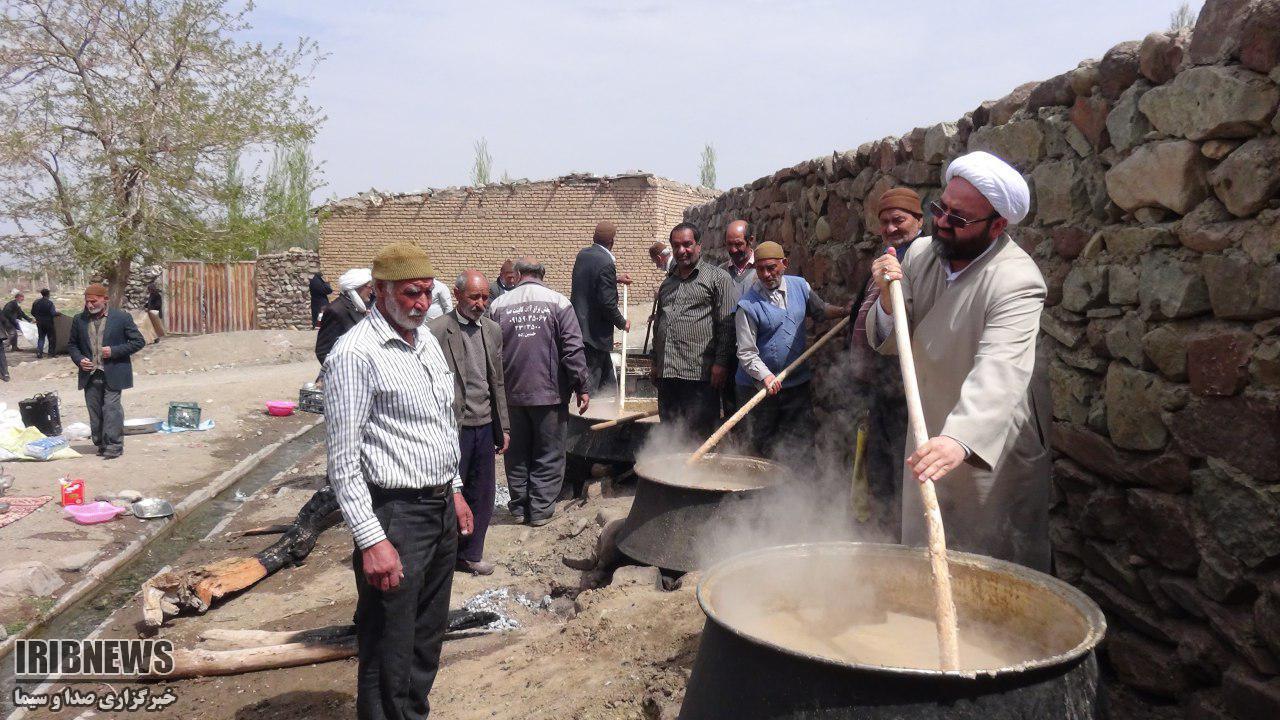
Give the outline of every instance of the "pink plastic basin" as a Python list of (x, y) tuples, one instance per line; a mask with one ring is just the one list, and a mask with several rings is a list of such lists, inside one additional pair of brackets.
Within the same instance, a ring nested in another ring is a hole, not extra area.
[(115, 506), (110, 503), (102, 501), (97, 501), (92, 503), (81, 505), (72, 505), (64, 507), (65, 512), (71, 515), (75, 521), (81, 524), (94, 524), (108, 521), (125, 512), (125, 508)]
[(295, 402), (287, 401), (268, 401), (266, 405), (268, 413), (274, 416), (289, 416), (293, 413), (297, 405)]

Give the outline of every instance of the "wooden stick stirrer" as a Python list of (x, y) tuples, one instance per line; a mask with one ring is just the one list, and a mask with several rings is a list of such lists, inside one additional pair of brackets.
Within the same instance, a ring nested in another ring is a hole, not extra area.
[[(938, 641), (943, 670), (959, 670), (959, 660), (957, 619), (948, 566), (943, 522), (933, 480), (924, 480), (920, 485), (928, 534), (928, 551), (932, 573)], [(893, 309), (894, 329), (909, 418), (909, 447), (918, 448), (927, 441), (928, 437), (915, 369), (904, 298), (900, 280), (892, 280), (889, 287)]]

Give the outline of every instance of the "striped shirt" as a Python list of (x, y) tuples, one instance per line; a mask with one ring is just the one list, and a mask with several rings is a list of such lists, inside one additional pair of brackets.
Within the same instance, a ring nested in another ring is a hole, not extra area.
[(674, 266), (660, 285), (654, 335), (653, 363), (660, 369), (660, 378), (708, 381), (712, 365), (730, 367), (734, 353), (734, 306), (738, 294), (729, 273), (711, 263), (699, 261), (688, 278), (681, 278)]
[(328, 474), (338, 501), (358, 547), (364, 550), (387, 537), (373, 511), (368, 484), (388, 489), (418, 489), (452, 483), (454, 491), (460, 490), (458, 430), (453, 408), (454, 380), (439, 344), (424, 326), (417, 331), (416, 346), (411, 347), (393, 328), (375, 307), (337, 342), (324, 364), (324, 395), (328, 448)]

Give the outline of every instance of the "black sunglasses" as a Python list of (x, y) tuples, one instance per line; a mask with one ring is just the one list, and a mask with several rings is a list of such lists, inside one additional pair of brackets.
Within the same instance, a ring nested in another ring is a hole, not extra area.
[(945, 217), (949, 225), (957, 229), (963, 229), (971, 225), (983, 222), (988, 222), (1000, 216), (997, 212), (986, 217), (977, 219), (968, 219), (955, 214), (951, 212), (937, 201), (932, 201), (929, 206), (930, 211), (935, 220), (939, 220)]

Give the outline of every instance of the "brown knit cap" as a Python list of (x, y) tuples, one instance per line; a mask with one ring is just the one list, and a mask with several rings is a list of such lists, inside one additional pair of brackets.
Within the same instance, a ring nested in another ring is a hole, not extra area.
[(109, 290), (102, 284), (98, 283), (94, 283), (87, 286), (83, 295), (90, 296), (109, 297)]
[(596, 226), (593, 235), (593, 240), (597, 242), (602, 241), (611, 241), (615, 238), (616, 232), (616, 226), (613, 222), (607, 221), (600, 221)]
[(785, 251), (779, 243), (772, 241), (765, 241), (756, 246), (754, 250), (754, 259), (757, 261), (774, 259), (781, 260), (785, 260)]
[(880, 197), (877, 208), (877, 215), (888, 209), (898, 209), (913, 215), (918, 218), (923, 216), (921, 199), (915, 191), (905, 187), (897, 187), (886, 190)]
[(399, 242), (389, 244), (380, 249), (373, 259), (372, 266), (372, 275), (375, 280), (392, 281), (415, 279), (434, 278), (436, 273), (426, 252), (414, 243)]

